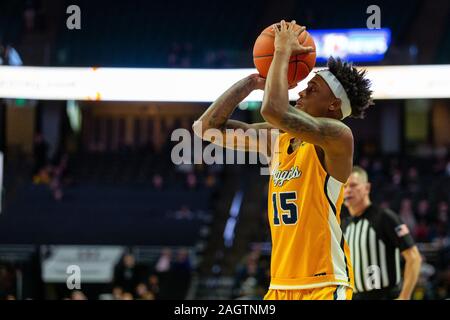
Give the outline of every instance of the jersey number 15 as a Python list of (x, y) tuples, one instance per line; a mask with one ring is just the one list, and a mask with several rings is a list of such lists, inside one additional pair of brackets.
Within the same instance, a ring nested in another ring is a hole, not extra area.
[(296, 223), (298, 219), (298, 210), (297, 206), (295, 202), (297, 200), (297, 196), (296, 192), (273, 192), (272, 195), (272, 201), (274, 218), (274, 225), (280, 225), (280, 219), (278, 209), (277, 202), (279, 202), (281, 210), (282, 210), (281, 217), (283, 224), (287, 225), (291, 225)]

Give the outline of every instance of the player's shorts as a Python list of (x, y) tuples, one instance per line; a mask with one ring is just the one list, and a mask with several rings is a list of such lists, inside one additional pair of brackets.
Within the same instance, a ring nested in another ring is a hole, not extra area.
[(269, 289), (265, 296), (264, 295), (264, 300), (352, 300), (353, 291), (351, 287), (345, 286), (330, 286), (326, 287), (307, 289), (295, 290), (291, 290)]

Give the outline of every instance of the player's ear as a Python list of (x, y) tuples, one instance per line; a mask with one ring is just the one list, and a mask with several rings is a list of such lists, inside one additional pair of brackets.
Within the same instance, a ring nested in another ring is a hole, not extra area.
[(334, 98), (334, 99), (329, 107), (329, 110), (332, 111), (340, 110), (341, 106), (341, 100), (338, 98)]

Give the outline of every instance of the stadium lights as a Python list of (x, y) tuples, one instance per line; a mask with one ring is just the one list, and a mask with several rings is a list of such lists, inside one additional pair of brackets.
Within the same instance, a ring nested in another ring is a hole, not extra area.
[[(165, 69), (131, 68), (79, 68), (57, 67), (22, 67), (0, 66), (0, 98), (17, 98), (41, 100), (92, 100), (115, 101), (153, 101), (176, 102), (211, 102), (236, 81), (256, 71), (255, 69)], [(419, 66), (390, 66), (360, 67), (367, 69), (369, 79), (373, 82), (374, 99), (407, 99), (430, 98), (450, 98), (450, 65), (421, 65)], [(311, 73), (304, 81), (300, 82), (298, 86), (290, 91), (290, 100), (297, 100), (298, 92), (306, 87), (306, 82), (315, 75)], [(255, 91), (244, 101), (262, 101), (263, 91)]]

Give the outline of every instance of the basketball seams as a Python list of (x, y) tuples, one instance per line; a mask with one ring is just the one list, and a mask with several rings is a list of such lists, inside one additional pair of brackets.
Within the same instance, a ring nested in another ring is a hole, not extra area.
[[(308, 64), (298, 58), (298, 55), (295, 55), (296, 59), (291, 61), (289, 61), (289, 65), (293, 63), (295, 63), (295, 68), (293, 76), (293, 79), (288, 79), (289, 82), (294, 81), (297, 79), (297, 73), (299, 69), (298, 67), (298, 63), (300, 63), (304, 65), (307, 69), (309, 74), (312, 70), (312, 68), (310, 68)], [(262, 58), (266, 58), (271, 56), (273, 55), (270, 55), (266, 56), (254, 57), (254, 59)]]
[(255, 56), (252, 58), (256, 59), (260, 58), (273, 57), (273, 54), (266, 54), (268, 55), (263, 55)]
[(308, 64), (301, 60), (297, 61), (303, 64), (307, 67), (308, 71), (308, 73), (312, 71), (312, 67), (311, 69)]
[(303, 45), (308, 37), (309, 37), (309, 34), (306, 30), (302, 32), (299, 36), (299, 39), (304, 33), (305, 35), (303, 39), (304, 40), (298, 39), (299, 40), (299, 44)]

